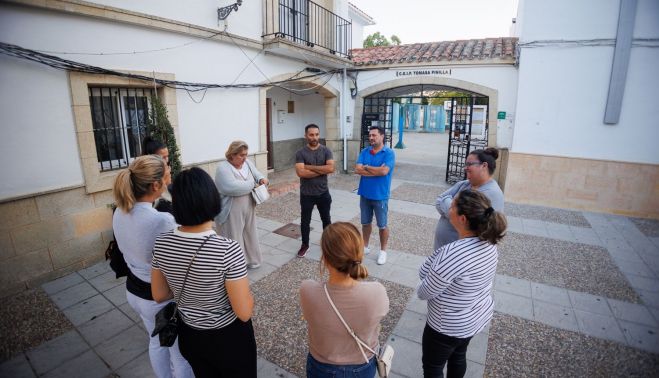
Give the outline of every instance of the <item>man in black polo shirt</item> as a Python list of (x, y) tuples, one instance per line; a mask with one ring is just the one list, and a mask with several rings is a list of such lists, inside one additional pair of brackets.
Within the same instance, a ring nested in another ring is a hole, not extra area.
[(300, 258), (304, 257), (309, 247), (310, 222), (313, 208), (317, 206), (324, 228), (331, 224), (330, 209), (332, 200), (328, 188), (327, 175), (334, 172), (334, 163), (332, 151), (319, 143), (320, 138), (319, 127), (314, 124), (310, 124), (305, 127), (305, 134), (306, 146), (296, 152), (296, 173), (300, 178), (301, 231), (302, 237), (302, 244), (297, 254)]

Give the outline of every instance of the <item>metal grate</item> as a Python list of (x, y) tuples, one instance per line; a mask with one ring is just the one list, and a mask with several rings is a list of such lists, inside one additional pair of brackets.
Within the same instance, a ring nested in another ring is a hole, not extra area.
[(273, 36), (311, 47), (317, 46), (326, 49), (332, 54), (336, 54), (350, 59), (349, 55), (352, 41), (351, 29), (352, 25), (350, 21), (343, 18), (310, 0), (266, 0), (266, 21), (264, 37)]
[(154, 90), (148, 89), (114, 88), (101, 87), (89, 87), (89, 95), (94, 136), (100, 171), (108, 171), (127, 167), (134, 158), (142, 154), (142, 142), (146, 134), (150, 102)]

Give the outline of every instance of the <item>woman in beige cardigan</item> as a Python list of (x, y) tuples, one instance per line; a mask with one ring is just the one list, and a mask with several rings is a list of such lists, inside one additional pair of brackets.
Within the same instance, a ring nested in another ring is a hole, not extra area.
[(225, 154), (227, 160), (220, 163), (216, 169), (215, 182), (221, 197), (222, 212), (214, 219), (220, 235), (238, 242), (245, 253), (248, 268), (253, 269), (260, 267), (262, 257), (258, 241), (256, 226), (255, 203), (251, 195), (251, 191), (255, 186), (269, 183), (267, 178), (263, 175), (248, 158), (248, 145), (243, 141), (234, 141), (229, 146)]

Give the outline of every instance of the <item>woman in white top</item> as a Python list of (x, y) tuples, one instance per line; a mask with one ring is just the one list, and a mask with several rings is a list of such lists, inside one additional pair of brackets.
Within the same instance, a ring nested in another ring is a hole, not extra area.
[(213, 219), (221, 210), (220, 198), (212, 179), (205, 171), (197, 167), (179, 172), (172, 186), (173, 207), (175, 219), (180, 226), (158, 237), (153, 250), (152, 289), (155, 300), (161, 302), (176, 296), (180, 318), (178, 339), (181, 352), (190, 363), (197, 378), (212, 377), (256, 377), (256, 344), (251, 319), (254, 303), (249, 284), (244, 256), (237, 242), (217, 235), (212, 229)]
[(246, 255), (247, 267), (252, 269), (260, 267), (262, 259), (256, 228), (255, 203), (251, 195), (252, 189), (258, 185), (268, 185), (268, 180), (255, 166), (248, 158), (248, 145), (242, 141), (234, 141), (229, 146), (225, 154), (227, 160), (219, 163), (215, 176), (215, 183), (221, 197), (222, 210), (215, 220), (220, 235), (238, 242)]
[(421, 282), (417, 291), (419, 298), (428, 301), (428, 314), (422, 340), (422, 357), (424, 377), (443, 377), (443, 369), (448, 360), (447, 377), (463, 377), (466, 370), (466, 353), (470, 339), (484, 328), (492, 317), (493, 305), (491, 294), (498, 258), (496, 244), (504, 235), (506, 228), (506, 220), (503, 214), (494, 210), (489, 199), (483, 194), (477, 191), (467, 189), (458, 193), (449, 209), (448, 218), (457, 231), (459, 239), (441, 247), (425, 260), (419, 271)]
[[(155, 239), (160, 233), (172, 230), (176, 224), (171, 214), (156, 211), (151, 204), (160, 197), (171, 177), (169, 168), (161, 157), (153, 155), (137, 157), (129, 167), (118, 174), (114, 184), (114, 195), (117, 207), (113, 217), (113, 229), (116, 241), (123, 254), (130, 271), (126, 283), (127, 290), (126, 294), (128, 303), (140, 315), (149, 336), (153, 330), (155, 325), (155, 314), (167, 303), (156, 303), (151, 296), (151, 272), (152, 252)], [(170, 348), (160, 346), (158, 337), (151, 337), (149, 343), (149, 353), (152, 367), (157, 377), (161, 378), (194, 376), (190, 366), (180, 353), (177, 344)]]

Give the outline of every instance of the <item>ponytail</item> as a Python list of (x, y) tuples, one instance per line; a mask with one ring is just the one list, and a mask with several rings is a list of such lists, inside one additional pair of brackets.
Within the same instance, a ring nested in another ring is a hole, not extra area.
[(469, 230), (473, 232), (482, 240), (487, 241), (492, 244), (496, 244), (504, 237), (507, 226), (507, 222), (505, 216), (500, 212), (494, 210), (491, 206), (490, 200), (480, 192), (472, 190), (463, 190), (455, 199), (455, 203), (457, 214), (463, 215), (467, 218)]
[(160, 182), (164, 177), (167, 171), (167, 166), (162, 158), (156, 155), (145, 155), (137, 158), (131, 163), (127, 169), (120, 171), (115, 180), (113, 188), (114, 197), (118, 208), (125, 212), (131, 211), (137, 201), (144, 196), (153, 192), (152, 184), (156, 182)]
[[(363, 264), (363, 241), (359, 232), (353, 224), (346, 222), (336, 222), (326, 227), (323, 232), (321, 239), (322, 260), (340, 272), (348, 275), (355, 280), (368, 278), (368, 270)], [(321, 264), (321, 276), (322, 274), (322, 262)]]
[(125, 169), (120, 171), (114, 182), (113, 192), (116, 204), (118, 208), (125, 212), (129, 212), (133, 207), (136, 201), (133, 191), (131, 179), (131, 173), (129, 169)]

